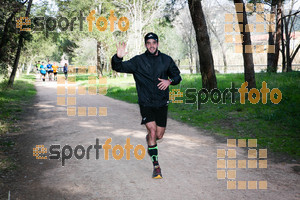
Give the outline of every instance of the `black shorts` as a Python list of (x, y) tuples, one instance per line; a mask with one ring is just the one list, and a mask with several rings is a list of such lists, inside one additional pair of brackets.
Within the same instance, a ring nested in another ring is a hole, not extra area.
[(57, 72), (54, 72), (54, 75), (57, 75)]
[(140, 105), (140, 112), (142, 117), (142, 121), (141, 124), (145, 124), (152, 121), (155, 121), (157, 126), (164, 127), (166, 127), (167, 121), (168, 106), (158, 107), (147, 107)]

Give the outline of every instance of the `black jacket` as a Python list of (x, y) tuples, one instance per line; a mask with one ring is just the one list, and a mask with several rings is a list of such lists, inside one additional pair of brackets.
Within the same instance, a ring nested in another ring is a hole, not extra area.
[(172, 81), (171, 85), (176, 85), (180, 83), (181, 79), (180, 72), (176, 65), (171, 57), (158, 51), (158, 55), (154, 56), (147, 51), (144, 54), (138, 55), (127, 61), (122, 62), (122, 59), (118, 58), (116, 54), (112, 57), (112, 69), (118, 72), (132, 73), (136, 82), (136, 87), (138, 95), (138, 103), (143, 106), (156, 107), (166, 106), (169, 102), (169, 87), (165, 90), (160, 90), (157, 85), (161, 82), (157, 78), (166, 79), (169, 77)]

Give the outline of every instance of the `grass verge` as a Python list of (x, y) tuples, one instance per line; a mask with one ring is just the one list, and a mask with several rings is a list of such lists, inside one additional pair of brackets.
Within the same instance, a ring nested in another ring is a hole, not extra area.
[(13, 88), (7, 88), (7, 81), (3, 80), (0, 84), (0, 175), (6, 173), (11, 170), (15, 170), (16, 166), (13, 159), (7, 156), (6, 152), (10, 151), (13, 147), (14, 143), (10, 137), (9, 133), (19, 131), (18, 122), (24, 107), (28, 105), (35, 95), (36, 91), (33, 83), (35, 79), (35, 75), (25, 75), (20, 78), (15, 80)]

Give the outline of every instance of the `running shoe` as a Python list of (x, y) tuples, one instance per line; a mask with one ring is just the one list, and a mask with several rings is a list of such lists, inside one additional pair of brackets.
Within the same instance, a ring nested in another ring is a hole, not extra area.
[(159, 165), (155, 166), (154, 167), (152, 178), (157, 179), (162, 179), (161, 169)]

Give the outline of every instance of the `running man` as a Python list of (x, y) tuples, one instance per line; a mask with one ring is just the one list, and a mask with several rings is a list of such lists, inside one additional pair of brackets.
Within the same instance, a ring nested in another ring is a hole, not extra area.
[(157, 35), (153, 33), (147, 33), (144, 39), (146, 49), (145, 53), (138, 55), (127, 61), (122, 61), (124, 56), (129, 52), (125, 51), (126, 47), (125, 43), (117, 45), (117, 53), (112, 58), (112, 69), (118, 72), (132, 73), (136, 82), (136, 87), (138, 95), (138, 101), (142, 118), (141, 124), (145, 124), (148, 134), (145, 136), (148, 144), (148, 153), (153, 163), (154, 168), (152, 177), (156, 179), (162, 178), (161, 168), (158, 162), (158, 149), (156, 141), (163, 138), (165, 132), (167, 121), (167, 115), (169, 99), (169, 85), (176, 85), (180, 83), (181, 79), (180, 72), (176, 65), (171, 57), (165, 54), (161, 53), (158, 49), (159, 44)]
[(53, 71), (52, 64), (51, 65), (49, 60), (47, 67), (48, 77), (50, 82), (52, 79), (52, 75)]
[(40, 64), (40, 71), (43, 81), (45, 82), (46, 68), (44, 65), (44, 63), (43, 61), (41, 66)]
[(54, 81), (57, 81), (57, 75), (58, 67), (54, 61), (52, 68), (53, 68), (54, 77)]
[(67, 80), (68, 76), (68, 67), (66, 62), (63, 68), (63, 69), (65, 76), (65, 80)]

